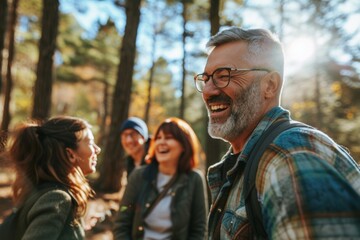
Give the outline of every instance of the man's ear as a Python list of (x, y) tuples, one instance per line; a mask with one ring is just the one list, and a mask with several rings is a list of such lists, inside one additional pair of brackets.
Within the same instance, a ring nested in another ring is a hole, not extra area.
[(75, 163), (76, 161), (75, 153), (74, 153), (72, 149), (68, 148), (66, 148), (66, 152), (69, 159), (71, 163)]
[(273, 98), (279, 95), (281, 87), (281, 79), (280, 75), (276, 72), (271, 72), (266, 75), (264, 80), (265, 82), (265, 87), (264, 94), (265, 98)]

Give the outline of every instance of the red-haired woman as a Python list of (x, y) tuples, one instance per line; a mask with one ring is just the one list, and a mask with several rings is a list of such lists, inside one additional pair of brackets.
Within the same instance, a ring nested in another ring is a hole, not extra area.
[(207, 197), (204, 178), (200, 171), (196, 170), (201, 152), (199, 142), (192, 128), (183, 120), (176, 118), (169, 118), (160, 124), (154, 136), (147, 158), (150, 164), (137, 169), (131, 174), (123, 197), (120, 204), (119, 213), (115, 222), (114, 233), (115, 239), (169, 239), (200, 240), (205, 239), (206, 232), (207, 204)]

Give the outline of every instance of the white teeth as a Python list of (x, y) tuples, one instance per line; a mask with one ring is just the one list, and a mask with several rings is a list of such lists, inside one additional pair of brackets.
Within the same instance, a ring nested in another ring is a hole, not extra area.
[(210, 106), (210, 110), (214, 111), (224, 109), (226, 108), (226, 105), (212, 105), (214, 106)]
[(162, 153), (166, 153), (170, 150), (160, 150), (157, 152)]

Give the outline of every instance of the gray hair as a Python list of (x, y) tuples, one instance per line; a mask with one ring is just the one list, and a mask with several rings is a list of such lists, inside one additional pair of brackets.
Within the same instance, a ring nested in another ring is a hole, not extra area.
[(269, 68), (270, 70), (277, 71), (283, 77), (284, 65), (284, 55), (282, 45), (277, 36), (273, 34), (269, 31), (265, 29), (251, 29), (247, 30), (237, 27), (232, 27), (222, 31), (211, 37), (206, 46), (210, 52), (216, 47), (227, 43), (239, 41), (243, 41), (248, 43), (248, 56), (238, 56), (253, 64), (257, 64), (253, 67)]

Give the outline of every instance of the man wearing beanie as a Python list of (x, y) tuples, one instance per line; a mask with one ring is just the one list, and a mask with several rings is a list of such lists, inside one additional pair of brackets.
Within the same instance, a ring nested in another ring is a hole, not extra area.
[(142, 165), (145, 164), (144, 158), (145, 158), (149, 146), (149, 142), (148, 130), (147, 126), (145, 122), (139, 118), (135, 117), (130, 117), (122, 123), (121, 128), (121, 143), (127, 155), (128, 155), (126, 159), (127, 165), (127, 176), (129, 176), (133, 169)]

